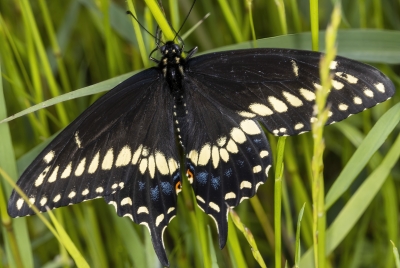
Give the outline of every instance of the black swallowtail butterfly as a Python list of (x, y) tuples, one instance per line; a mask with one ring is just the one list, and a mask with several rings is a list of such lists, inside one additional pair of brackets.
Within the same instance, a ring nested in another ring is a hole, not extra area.
[[(268, 141), (260, 123), (276, 136), (295, 135), (311, 130), (311, 123), (316, 119), (313, 114), (315, 91), (319, 86), (319, 69), (320, 53), (306, 51), (263, 48), (218, 52), (192, 58), (195, 48), (184, 59), (181, 55), (182, 49), (172, 42), (168, 42), (159, 49), (163, 55), (157, 66), (146, 70), (129, 78), (104, 95), (59, 134), (39, 155), (22, 175), (17, 184), (41, 211), (46, 211), (46, 207), (55, 208), (101, 197), (114, 206), (118, 215), (128, 217), (149, 229), (154, 248), (162, 264), (169, 265), (163, 243), (163, 233), (168, 224), (176, 215), (177, 196), (181, 186), (180, 158), (176, 141), (176, 135), (186, 155), (185, 168), (196, 197), (198, 206), (215, 220), (218, 230), (220, 248), (224, 247), (227, 239), (227, 220), (228, 206), (237, 206), (240, 202), (253, 196), (266, 179), (272, 162)], [(394, 86), (388, 78), (375, 68), (343, 57), (337, 57), (329, 66), (333, 75), (333, 87), (328, 98), (331, 112), (327, 124), (332, 124), (389, 99), (394, 93)], [(13, 190), (8, 206), (10, 216), (15, 217), (33, 214), (32, 208)]]

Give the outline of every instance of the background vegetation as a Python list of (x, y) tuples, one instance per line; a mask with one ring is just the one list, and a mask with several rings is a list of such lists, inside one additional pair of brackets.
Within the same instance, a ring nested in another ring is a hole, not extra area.
[[(109, 89), (136, 71), (154, 65), (148, 59), (149, 52), (155, 47), (154, 38), (143, 32), (143, 39), (134, 32), (132, 22), (125, 12), (133, 2), (139, 20), (151, 32), (155, 32), (156, 24), (146, 4), (140, 0), (117, 1), (103, 0), (39, 1), (18, 0), (14, 1), (0, 1), (0, 61), (1, 65), (0, 102), (0, 120), (34, 105), (49, 106), (47, 100), (58, 96), (57, 105), (42, 109), (0, 125), (0, 168), (15, 180), (53, 134), (63, 128), (99, 97), (100, 92)], [(400, 245), (399, 222), (400, 203), (399, 126), (399, 90), (396, 95), (387, 102), (325, 129), (324, 171), (327, 232), (326, 237), (326, 267), (394, 267), (395, 261), (390, 240), (396, 245)], [(212, 13), (184, 42), (187, 49), (198, 46), (201, 53), (230, 44), (230, 49), (254, 46), (252, 42), (236, 45), (242, 42), (265, 37), (257, 46), (289, 47), (311, 49), (310, 28), (325, 30), (332, 11), (332, 1), (311, 2), (319, 22), (310, 22), (310, 1), (288, 1), (202, 0), (197, 2), (181, 32), (183, 35), (207, 13)], [(93, 267), (156, 267), (160, 264), (153, 250), (147, 229), (117, 216), (113, 208), (100, 199), (55, 210), (55, 215), (89, 265)], [(217, 235), (213, 221), (197, 209), (188, 183), (184, 180), (184, 189), (178, 200), (178, 215), (168, 227), (164, 237), (171, 267), (255, 267), (257, 263), (252, 254), (252, 248), (238, 229), (230, 221), (228, 245), (219, 251)], [(374, 64), (390, 77), (399, 89), (400, 40), (400, 0), (342, 0), (342, 17), (338, 39), (338, 54)], [(312, 216), (311, 183), (312, 137), (310, 133), (287, 139), (283, 157), (285, 166), (282, 182), (282, 216), (279, 220), (281, 228), (282, 250), (278, 252), (283, 264), (293, 265), (295, 261), (295, 240), (298, 215), (305, 202), (305, 208), (301, 226), (301, 267), (312, 267)], [(65, 249), (37, 216), (10, 220), (5, 210), (11, 187), (2, 179), (2, 192), (0, 196), (0, 211), (3, 222), (0, 251), (1, 265), (8, 267), (66, 267), (75, 265)], [(267, 266), (275, 268), (274, 195), (274, 175), (271, 171), (269, 181), (259, 189), (256, 197), (244, 202), (235, 209), (241, 221), (253, 235), (259, 251)], [(188, 12), (192, 0), (164, 0), (163, 4), (172, 28), (178, 29)], [(268, 135), (275, 156), (277, 138)], [(381, 116), (378, 127), (371, 130)], [(64, 95), (76, 89), (80, 91)]]

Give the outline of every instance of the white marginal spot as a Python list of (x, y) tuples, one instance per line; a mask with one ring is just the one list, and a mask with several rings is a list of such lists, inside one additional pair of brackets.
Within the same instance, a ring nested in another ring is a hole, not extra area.
[(280, 128), (279, 131), (283, 133), (284, 133), (288, 130), (285, 128)]
[(314, 87), (318, 90), (321, 90), (322, 88), (322, 86), (321, 85), (317, 83), (313, 83)]
[(197, 165), (199, 155), (197, 150), (191, 150), (188, 155), (188, 157), (194, 165)]
[(218, 167), (219, 161), (220, 160), (219, 157), (219, 151), (217, 146), (213, 146), (212, 149), (212, 162), (215, 169)]
[(35, 181), (35, 186), (37, 187), (41, 185), (43, 183), (44, 179), (46, 176), (51, 166), (46, 167), (44, 170), (43, 170)]
[(134, 220), (132, 214), (127, 213), (123, 215), (123, 217), (127, 217), (130, 218), (133, 222)]
[(238, 148), (235, 142), (231, 139), (228, 142), (226, 147), (227, 151), (228, 151), (235, 154), (238, 153)]
[(385, 88), (383, 84), (382, 83), (378, 83), (373, 85), (375, 86), (375, 87), (379, 92), (384, 93), (385, 93)]
[(355, 77), (349, 74), (348, 74), (341, 72), (336, 72), (335, 74), (340, 77), (344, 79), (351, 84), (356, 84), (358, 82), (358, 78)]
[(155, 160), (157, 168), (162, 175), (168, 175), (169, 173), (168, 163), (166, 158), (164, 154), (158, 151), (156, 151), (155, 154)]
[(301, 95), (308, 101), (312, 101), (315, 100), (316, 97), (314, 92), (311, 91), (303, 88), (302, 88), (299, 90)]
[(299, 98), (292, 94), (286, 91), (283, 91), (283, 94), (286, 99), (291, 105), (295, 107), (299, 107), (303, 105), (303, 103)]
[(102, 165), (102, 169), (105, 170), (110, 170), (112, 168), (114, 157), (113, 148), (110, 148), (107, 152), (103, 160)]
[(245, 142), (246, 141), (246, 137), (243, 131), (240, 129), (236, 127), (235, 127), (231, 130), (230, 134), (232, 138), (236, 143), (241, 144)]
[(205, 203), (205, 201), (201, 196), (197, 195), (196, 198), (197, 200), (203, 203)]
[(373, 90), (372, 92), (370, 89), (366, 88), (364, 88), (364, 95), (365, 95), (370, 98), (373, 98), (374, 96)]
[(84, 196), (88, 195), (89, 193), (89, 189), (84, 189), (86, 190), (83, 190), (81, 194)]
[(140, 145), (133, 155), (132, 160), (132, 164), (135, 165), (137, 164), (143, 148), (143, 145)]
[(272, 132), (274, 133), (272, 134), (278, 135), (279, 134), (279, 130), (278, 129), (274, 129)]
[(178, 163), (173, 158), (169, 158), (168, 161), (168, 166), (170, 171), (170, 175), (172, 175), (179, 167)]
[(259, 134), (261, 133), (260, 129), (255, 122), (255, 121), (248, 119), (241, 121), (240, 124), (241, 129), (247, 134), (250, 135), (254, 135)]
[(103, 187), (99, 187), (94, 191), (97, 193), (102, 193), (104, 191)]
[(56, 181), (59, 168), (59, 166), (57, 166), (53, 171), (48, 180), (49, 183), (51, 183), (55, 181)]
[(150, 234), (151, 237), (151, 233), (150, 228), (147, 222), (142, 222), (138, 224), (146, 226)]
[(146, 160), (145, 158), (140, 161), (139, 169), (142, 175), (143, 174), (144, 174), (147, 168), (147, 158)]
[[(30, 197), (32, 198), (29, 198), (29, 202), (33, 205), (35, 204), (36, 199), (34, 197)], [(30, 207), (31, 207), (31, 206), (30, 205)]]
[(274, 110), (280, 113), (286, 112), (288, 109), (287, 105), (282, 101), (272, 96), (268, 97), (268, 99)]
[(359, 97), (354, 97), (353, 100), (354, 103), (358, 105), (361, 105), (362, 103), (362, 99)]
[(61, 198), (61, 194), (59, 194), (55, 196), (53, 200), (54, 203), (55, 201), (55, 203), (59, 201)]
[(331, 111), (328, 112), (328, 117), (331, 117), (333, 114), (333, 112)]
[(47, 163), (47, 164), (51, 162), (53, 159), (55, 155), (55, 152), (54, 151), (50, 151), (50, 153), (49, 151), (43, 159), (43, 161)]
[(89, 174), (93, 174), (97, 169), (99, 165), (100, 153), (100, 151), (98, 151), (92, 160), (89, 166), (88, 172)]
[(249, 109), (253, 112), (259, 115), (264, 116), (272, 115), (273, 113), (273, 111), (269, 108), (263, 104), (257, 103), (252, 103), (254, 104), (250, 104)]
[(265, 173), (268, 178), (268, 174), (271, 167), (271, 165), (270, 165), (266, 167), (265, 172)]
[(214, 218), (215, 217), (210, 214), (208, 214), (214, 221), (216, 226), (217, 232), (218, 234), (219, 232), (219, 228), (217, 220)]
[(332, 80), (332, 86), (337, 90), (341, 90), (344, 86), (344, 84), (336, 80)]
[(78, 132), (75, 132), (74, 139), (75, 137), (75, 143), (77, 144), (78, 148), (81, 148), (81, 144), (82, 144), (80, 139), (78, 135)]
[(16, 206), (19, 211), (22, 207), (24, 203), (24, 200), (21, 198), (20, 197), (16, 203)]
[(299, 68), (298, 67), (295, 61), (293, 60), (291, 60), (293, 71), (296, 77), (298, 77), (299, 74), (298, 73)]
[(207, 143), (201, 148), (199, 156), (198, 165), (204, 166), (209, 162), (211, 155), (211, 147), (209, 143)]
[(218, 212), (220, 212), (220, 207), (216, 204), (214, 202), (210, 202), (209, 205), (209, 207), (213, 209)]
[(304, 126), (305, 125), (301, 123), (297, 123), (294, 128), (296, 129), (294, 130), (299, 130), (303, 128)]
[(149, 214), (149, 211), (147, 207), (143, 206), (142, 206), (138, 208), (137, 213), (137, 214), (146, 213), (144, 214)]
[(130, 147), (127, 145), (125, 145), (121, 150), (117, 158), (115, 165), (117, 167), (126, 166), (131, 162), (132, 154)]
[(83, 173), (85, 169), (86, 162), (86, 158), (83, 158), (78, 165), (76, 169), (74, 174), (76, 175), (74, 176), (81, 176)]
[(225, 200), (231, 199), (235, 199), (236, 198), (236, 194), (234, 192), (230, 192), (225, 195)]
[(118, 207), (116, 202), (115, 201), (111, 201), (107, 204), (112, 205), (113, 205), (117, 213), (118, 210)]
[(224, 148), (222, 148), (219, 150), (221, 158), (224, 162), (228, 162), (229, 158), (229, 154), (227, 150)]
[(126, 204), (132, 205), (132, 199), (128, 197), (127, 197), (123, 199), (122, 198), (121, 205), (121, 206), (128, 205)]
[(332, 70), (335, 70), (337, 68), (338, 64), (338, 62), (336, 61), (331, 61), (330, 64), (329, 68)]
[(266, 150), (264, 150), (260, 152), (260, 157), (263, 158), (268, 156), (269, 154), (270, 153)]
[(239, 202), (240, 203), (244, 201), (245, 200), (249, 199), (249, 197), (242, 197)]
[(154, 156), (152, 153), (148, 158), (148, 167), (151, 178), (153, 179), (155, 175), (155, 167), (156, 169)]
[(254, 118), (256, 115), (253, 113), (252, 113), (245, 111), (238, 111), (240, 112), (236, 112), (241, 116), (247, 118)]
[(341, 103), (338, 105), (339, 110), (344, 111), (346, 111), (348, 109), (348, 105)]
[(142, 154), (142, 156), (147, 157), (149, 154), (149, 148), (145, 147), (143, 147)]
[(241, 117), (252, 118), (257, 116), (255, 114), (244, 111), (239, 111), (241, 112), (237, 112)]
[(64, 179), (69, 177), (71, 173), (72, 169), (72, 162), (70, 162), (65, 169), (61, 175), (61, 178)]
[(157, 216), (155, 223), (155, 224), (157, 228), (164, 219), (164, 214), (159, 214), (161, 215)]
[(319, 120), (315, 117), (311, 117), (310, 122), (313, 123)]
[(125, 188), (124, 187), (124, 182), (120, 182), (118, 185), (120, 188), (121, 189)]
[(203, 208), (197, 203), (198, 208), (202, 211), (205, 212)]
[(219, 137), (217, 140), (217, 143), (219, 147), (221, 147), (225, 145), (227, 139), (226, 136), (221, 136), (223, 137)]
[(175, 210), (175, 207), (170, 207), (167, 212), (167, 214), (168, 214)]
[(117, 182), (116, 184), (115, 182), (111, 187), (112, 189), (116, 189), (118, 186)]
[(240, 185), (240, 189), (246, 188), (250, 188), (250, 190), (252, 186), (251, 182), (247, 181), (242, 181)]
[(71, 191), (68, 196), (68, 198), (72, 199), (72, 198), (76, 196), (76, 192), (75, 191)]
[(259, 182), (256, 184), (255, 191), (257, 192), (259, 187), (263, 184), (265, 184), (263, 182)]
[(41, 206), (45, 206), (45, 205), (47, 202), (47, 197), (43, 196), (45, 197), (42, 197), (41, 201), (40, 199), (40, 204)]
[(263, 168), (259, 165), (255, 166), (253, 168), (253, 173), (259, 173), (262, 169)]

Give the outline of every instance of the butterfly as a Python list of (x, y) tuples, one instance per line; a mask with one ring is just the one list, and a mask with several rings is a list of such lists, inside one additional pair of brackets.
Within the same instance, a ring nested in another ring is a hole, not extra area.
[[(24, 172), (17, 183), (32, 203), (43, 213), (47, 207), (52, 209), (102, 197), (115, 208), (119, 216), (126, 217), (148, 228), (155, 251), (163, 265), (169, 265), (163, 242), (163, 234), (170, 221), (176, 216), (178, 195), (182, 185), (181, 168), (185, 171), (195, 195), (198, 207), (214, 220), (218, 231), (220, 248), (224, 247), (227, 239), (227, 226), (228, 209), (255, 195), (259, 186), (265, 182), (272, 163), (270, 146), (261, 125), (276, 136), (297, 135), (311, 130), (311, 124), (317, 119), (314, 114), (315, 92), (320, 86), (319, 67), (321, 53), (308, 51), (266, 48), (225, 51), (194, 57), (197, 48), (191, 50), (186, 58), (182, 56), (182, 48), (170, 40), (159, 48), (163, 58), (156, 60), (157, 66), (143, 71), (125, 80), (99, 99), (68, 126), (45, 148)], [(387, 100), (395, 93), (394, 85), (387, 77), (374, 67), (339, 56), (330, 65), (333, 81), (327, 104), (330, 108), (328, 124), (337, 122)], [(33, 210), (14, 190), (8, 204), (8, 212), (13, 218), (33, 214)], [(180, 151), (185, 152), (182, 162)]]

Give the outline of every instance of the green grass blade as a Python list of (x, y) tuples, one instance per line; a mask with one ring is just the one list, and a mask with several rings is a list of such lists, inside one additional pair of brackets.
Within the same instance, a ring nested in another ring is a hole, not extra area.
[(384, 114), (378, 121), (366, 137), (361, 145), (353, 155), (332, 186), (326, 196), (326, 207), (327, 209), (332, 206), (335, 201), (346, 191), (357, 176), (365, 166), (371, 157), (381, 146), (388, 136), (398, 124), (400, 120), (400, 104), (397, 104)]
[[(344, 207), (328, 229), (326, 235), (326, 254), (330, 254), (340, 243), (354, 226), (370, 204), (382, 186), (389, 174), (391, 170), (399, 160), (400, 152), (400, 135), (398, 135), (396, 140), (386, 155), (381, 163), (364, 182), (358, 189)], [(312, 249), (309, 249), (303, 256), (301, 262), (301, 266), (306, 267), (312, 267), (313, 259)]]

